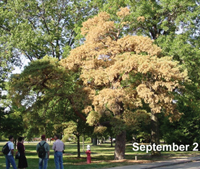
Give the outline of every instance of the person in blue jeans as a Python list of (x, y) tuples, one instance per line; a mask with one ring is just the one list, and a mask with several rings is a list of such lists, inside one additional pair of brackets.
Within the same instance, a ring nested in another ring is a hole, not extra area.
[(15, 161), (13, 156), (14, 154), (14, 146), (13, 142), (14, 138), (11, 134), (11, 136), (9, 136), (8, 146), (10, 151), (9, 152), (5, 157), (6, 157), (6, 169), (9, 169), (10, 167), (10, 163), (12, 165), (13, 169), (17, 169)]
[(57, 169), (64, 169), (63, 162), (63, 153), (65, 146), (64, 148), (64, 143), (60, 140), (58, 135), (55, 135), (54, 138), (56, 140), (53, 145), (52, 149), (54, 150), (54, 160), (56, 168)]
[(42, 141), (37, 144), (36, 150), (38, 153), (38, 148), (43, 145), (45, 149), (46, 154), (45, 157), (46, 158), (39, 158), (39, 169), (47, 169), (49, 157), (50, 153), (49, 154), (50, 150), (49, 145), (50, 144), (46, 143), (46, 136), (44, 135), (41, 136)]

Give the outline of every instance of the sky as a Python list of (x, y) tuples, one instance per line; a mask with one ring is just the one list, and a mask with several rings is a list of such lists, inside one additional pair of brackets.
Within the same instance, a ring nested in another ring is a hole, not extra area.
[(29, 60), (23, 55), (21, 55), (20, 58), (21, 58), (22, 66), (21, 67), (17, 66), (14, 66), (14, 71), (13, 69), (12, 74), (17, 74), (21, 73), (24, 69), (25, 65), (26, 67), (30, 61), (31, 60)]

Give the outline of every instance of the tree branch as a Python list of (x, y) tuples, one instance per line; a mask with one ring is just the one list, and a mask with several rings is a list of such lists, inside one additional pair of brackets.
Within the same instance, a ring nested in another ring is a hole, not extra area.
[(79, 112), (74, 105), (75, 105), (73, 99), (70, 97), (68, 97), (69, 100), (73, 108), (76, 115), (82, 119), (82, 120), (87, 121), (87, 119), (82, 115), (84, 114), (79, 113)]
[(0, 24), (0, 28), (4, 29), (6, 31), (10, 32), (10, 29), (7, 28), (1, 25)]

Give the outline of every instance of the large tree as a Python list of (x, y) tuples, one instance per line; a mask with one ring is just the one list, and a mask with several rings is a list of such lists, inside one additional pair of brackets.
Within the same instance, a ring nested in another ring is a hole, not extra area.
[[(93, 2), (98, 4), (99, 10), (103, 11), (107, 11), (112, 14), (115, 14), (119, 7), (124, 7), (128, 6), (131, 11), (131, 14), (128, 20), (130, 22), (130, 26), (126, 28), (128, 33), (134, 35), (142, 35), (147, 36), (154, 40), (155, 44), (162, 48), (162, 54), (172, 56), (174, 60), (178, 60), (188, 71), (188, 75), (192, 82), (186, 86), (185, 94), (180, 95), (176, 98), (179, 104), (183, 104), (189, 106), (192, 110), (196, 112), (195, 114), (199, 114), (199, 88), (198, 88), (200, 81), (199, 76), (200, 52), (199, 45), (200, 47), (199, 34), (199, 23), (200, 17), (199, 13), (200, 7), (200, 0), (193, 0), (189, 1), (185, 0), (150, 0), (146, 1), (130, 0), (107, 0), (103, 1), (95, 0)], [(156, 129), (155, 131), (159, 136), (158, 131), (159, 122), (154, 123), (157, 118), (152, 116), (152, 129)], [(112, 18), (115, 18), (115, 15), (111, 15)], [(188, 109), (186, 107), (185, 113)], [(184, 119), (187, 116), (183, 116)], [(159, 141), (159, 138), (156, 139)]]
[[(61, 64), (68, 69), (75, 71), (81, 70), (80, 78), (83, 82), (83, 86), (89, 90), (88, 96), (86, 98), (90, 99), (90, 104), (85, 105), (85, 109), (83, 110), (87, 115), (87, 122), (92, 125), (96, 125), (97, 129), (102, 127), (107, 125), (111, 125), (116, 133), (115, 155), (115, 159), (123, 159), (125, 156), (125, 148), (126, 126), (128, 124), (134, 124), (135, 120), (135, 116), (146, 114), (147, 112), (142, 110), (144, 103), (148, 105), (153, 115), (162, 111), (168, 116), (170, 120), (174, 120), (179, 119), (181, 114), (176, 109), (176, 105), (173, 101), (174, 97), (173, 93), (175, 89), (181, 88), (183, 81), (187, 80), (187, 71), (183, 72), (177, 62), (173, 62), (171, 57), (162, 57), (162, 50), (157, 46), (153, 44), (152, 40), (146, 37), (126, 35), (126, 29), (131, 25), (126, 21), (130, 15), (128, 8), (122, 8), (116, 15), (117, 20), (111, 20), (110, 16), (107, 12), (103, 12), (91, 19), (83, 23), (82, 34), (85, 35), (86, 40), (83, 45), (72, 50), (67, 58), (61, 60)], [(105, 116), (109, 117), (110, 121), (101, 121)]]
[(86, 121), (85, 116), (81, 113), (81, 109), (82, 109), (80, 100), (85, 100), (78, 95), (74, 94), (75, 89), (79, 94), (78, 90), (83, 93), (77, 79), (78, 75), (66, 70), (61, 66), (59, 64), (59, 59), (50, 57), (51, 56), (45, 56), (44, 58), (30, 62), (28, 66), (25, 67), (24, 71), (20, 74), (16, 74), (11, 77), (9, 84), (10, 84), (9, 95), (12, 101), (13, 106), (17, 109), (22, 112), (23, 119), (26, 125), (27, 129), (27, 136), (29, 139), (35, 135), (37, 136), (40, 134), (45, 133), (49, 137), (58, 132), (58, 133), (63, 134), (63, 131), (66, 127), (66, 122), (79, 119)]
[(0, 26), (1, 56), (13, 57), (17, 60), (19, 60), (20, 55), (24, 55), (27, 59), (31, 60), (35, 59), (39, 59), (47, 55), (61, 59), (63, 56), (63, 54), (67, 54), (72, 47), (76, 46), (79, 42), (77, 39), (77, 32), (79, 32), (80, 26), (82, 22), (89, 16), (96, 12), (92, 6), (90, 1), (85, 1), (79, 0), (75, 1), (53, 0), (25, 0), (8, 0), (0, 2)]

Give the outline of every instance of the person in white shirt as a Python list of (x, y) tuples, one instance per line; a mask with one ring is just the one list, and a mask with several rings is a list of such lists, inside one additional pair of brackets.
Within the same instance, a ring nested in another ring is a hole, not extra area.
[(56, 140), (53, 145), (52, 149), (54, 150), (54, 160), (56, 168), (57, 169), (64, 169), (63, 162), (63, 155), (64, 147), (64, 143), (60, 140), (58, 135), (55, 135), (54, 138)]
[(13, 169), (17, 169), (15, 161), (13, 156), (14, 154), (14, 146), (13, 142), (14, 138), (11, 134), (11, 136), (9, 136), (8, 146), (10, 151), (9, 152), (5, 157), (6, 157), (6, 169), (9, 169), (10, 167), (10, 163), (12, 165)]

